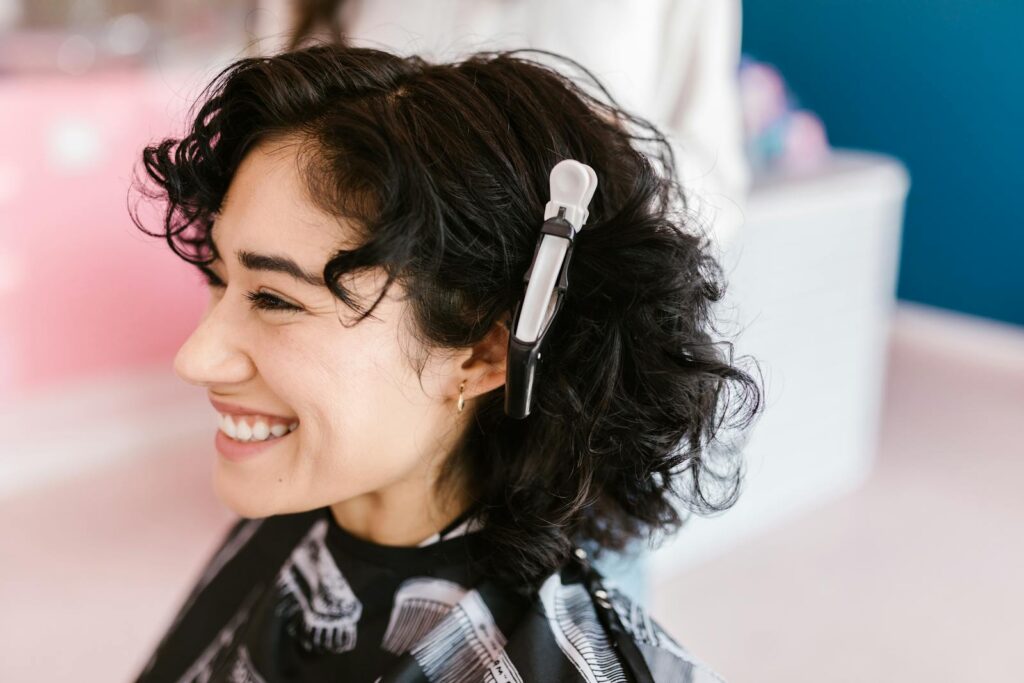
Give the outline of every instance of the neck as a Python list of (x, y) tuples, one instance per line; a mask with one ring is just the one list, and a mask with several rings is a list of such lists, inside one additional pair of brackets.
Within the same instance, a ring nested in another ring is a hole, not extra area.
[(378, 544), (392, 546), (415, 546), (448, 525), (467, 509), (469, 503), (465, 496), (449, 496), (443, 498), (433, 495), (422, 478), (397, 483), (387, 489), (368, 493), (330, 506), (333, 517), (341, 527), (354, 536)]

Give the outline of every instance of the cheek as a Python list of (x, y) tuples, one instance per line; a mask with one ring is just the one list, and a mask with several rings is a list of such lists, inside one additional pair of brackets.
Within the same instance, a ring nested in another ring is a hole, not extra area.
[(344, 391), (334, 393), (330, 408), (315, 408), (317, 418), (314, 427), (303, 434), (301, 427), (296, 454), (298, 461), (292, 464), (302, 473), (299, 478), (318, 491), (317, 498), (337, 502), (387, 487), (415, 475), (431, 452), (424, 435), (429, 432), (422, 422), (421, 413), (397, 402), (399, 398), (392, 389), (383, 389), (383, 382), (375, 380), (368, 383), (353, 380)]
[(437, 390), (430, 384), (438, 382), (427, 367), (422, 388), (413, 365), (406, 357), (393, 324), (368, 319), (349, 329), (332, 320), (323, 325), (277, 329), (274, 335), (264, 337), (262, 374), (269, 386), (300, 418), (297, 460), (292, 465), (317, 487), (328, 487), (334, 496), (345, 497), (369, 491), (408, 475), (436, 450), (434, 442), (443, 405), (431, 397)]
[(407, 475), (436, 450), (432, 442), (437, 425), (437, 403), (425, 395), (414, 375), (409, 376), (403, 368), (391, 365), (392, 358), (387, 368), (368, 362), (347, 362), (339, 365), (341, 371), (331, 375), (332, 380), (323, 384), (318, 402), (323, 441), (324, 464), (338, 470), (338, 475), (361, 488), (371, 489)]

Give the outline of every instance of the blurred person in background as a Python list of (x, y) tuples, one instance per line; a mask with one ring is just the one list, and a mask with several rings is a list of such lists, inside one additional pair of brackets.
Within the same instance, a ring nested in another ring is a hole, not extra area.
[[(297, 47), (312, 42), (329, 42), (385, 48), (400, 54), (412, 52), (449, 60), (477, 48), (490, 49), (537, 48), (568, 56), (596, 74), (622, 106), (647, 118), (664, 130), (674, 149), (679, 175), (693, 220), (703, 226), (720, 250), (728, 248), (741, 226), (752, 175), (744, 152), (743, 126), (737, 76), (740, 60), (741, 0), (650, 0), (639, 10), (634, 4), (615, 0), (447, 0), (273, 0), (261, 3), (259, 32), (269, 49)], [(600, 565), (632, 597), (645, 605), (648, 596), (646, 551), (641, 543), (620, 555), (608, 555)]]
[[(710, 449), (721, 429), (748, 424), (760, 408), (760, 389), (715, 338), (712, 305), (725, 294), (710, 241), (686, 211), (669, 143), (655, 125), (589, 93), (559, 71), (515, 52), (488, 52), (450, 63), (333, 44), (236, 61), (214, 78), (183, 138), (168, 138), (144, 149), (145, 196), (167, 201), (160, 237), (208, 279), (210, 300), (200, 323), (175, 356), (175, 372), (205, 389), (222, 417), (213, 482), (219, 499), (241, 516), (214, 553), (137, 680), (580, 681), (590, 680), (713, 681), (719, 678), (593, 567), (584, 541), (599, 555), (679, 529), (681, 500), (693, 512), (721, 511), (735, 502), (742, 466), (738, 453)], [(544, 351), (529, 420), (510, 419), (503, 409), (510, 322), (535, 253), (553, 166), (568, 158), (589, 165), (599, 179), (586, 224), (574, 239), (568, 289)]]
[(740, 0), (649, 0), (639, 4), (618, 0), (452, 0), (263, 0), (258, 18), (258, 32), (271, 50), (330, 40), (449, 60), (474, 49), (539, 48), (570, 57), (597, 75), (620, 104), (657, 124), (676, 146), (680, 178), (693, 210), (722, 248), (728, 245), (741, 227), (752, 175), (743, 148), (743, 123), (737, 78), (741, 48), (742, 7)]

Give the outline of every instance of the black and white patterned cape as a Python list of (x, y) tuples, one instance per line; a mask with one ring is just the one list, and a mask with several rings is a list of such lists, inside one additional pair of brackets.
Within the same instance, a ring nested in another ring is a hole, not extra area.
[(466, 553), (482, 552), (473, 518), (461, 519), (416, 547), (382, 546), (353, 536), (338, 525), (327, 507), (309, 512), (238, 521), (229, 529), (136, 681), (177, 683), (315, 681), (352, 681), (362, 683), (641, 683), (721, 683), (721, 678), (672, 639), (641, 607), (603, 580), (581, 554), (549, 577), (530, 600), (472, 573)]

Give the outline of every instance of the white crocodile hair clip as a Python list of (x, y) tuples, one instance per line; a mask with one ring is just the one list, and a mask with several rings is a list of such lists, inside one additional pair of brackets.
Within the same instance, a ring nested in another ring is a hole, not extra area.
[(543, 222), (531, 265), (524, 276), (526, 288), (523, 299), (517, 302), (511, 325), (506, 375), (505, 413), (513, 418), (524, 419), (530, 414), (537, 363), (541, 360), (545, 337), (561, 307), (568, 284), (567, 275), (575, 236), (583, 227), (589, 215), (588, 207), (597, 187), (596, 172), (589, 166), (572, 159), (565, 159), (556, 164), (550, 172), (550, 199), (546, 204)]

